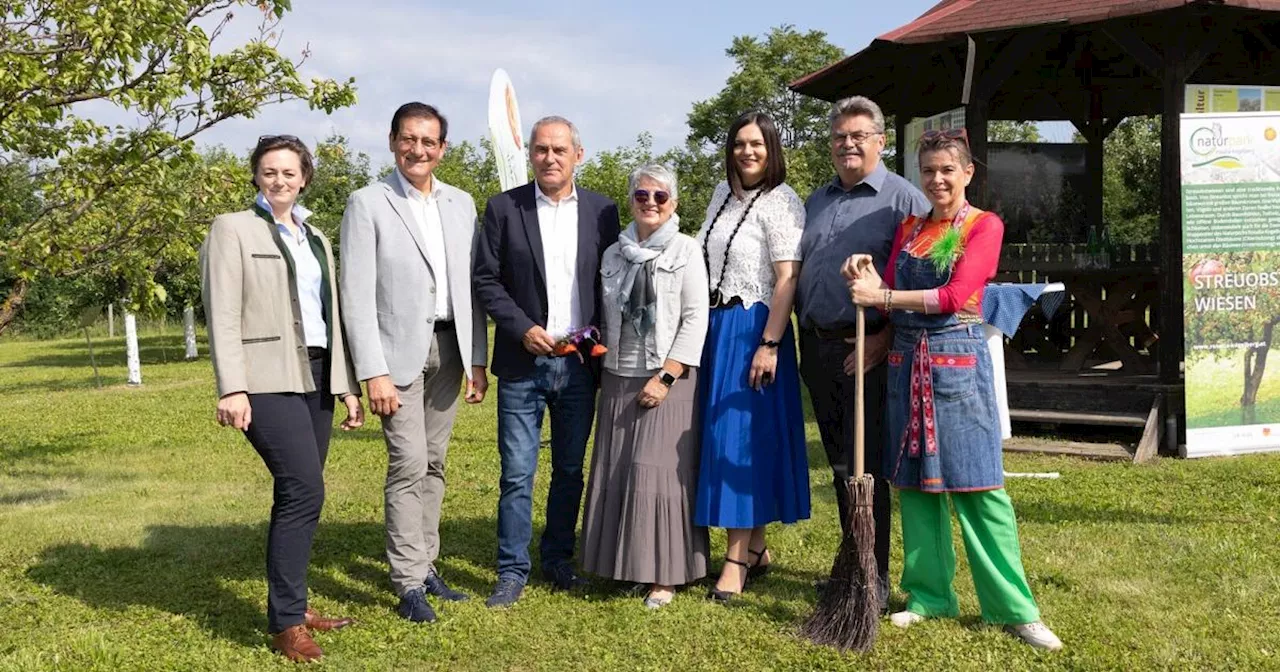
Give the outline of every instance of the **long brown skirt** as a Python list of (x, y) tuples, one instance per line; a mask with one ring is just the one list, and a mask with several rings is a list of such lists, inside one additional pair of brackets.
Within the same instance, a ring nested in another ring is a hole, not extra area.
[(582, 536), (583, 568), (589, 572), (618, 580), (665, 585), (682, 585), (705, 577), (709, 542), (707, 530), (693, 525), (699, 458), (697, 392), (697, 368), (690, 368), (688, 376), (677, 381), (657, 409), (643, 409), (635, 399), (649, 379), (620, 377), (606, 371), (603, 375)]

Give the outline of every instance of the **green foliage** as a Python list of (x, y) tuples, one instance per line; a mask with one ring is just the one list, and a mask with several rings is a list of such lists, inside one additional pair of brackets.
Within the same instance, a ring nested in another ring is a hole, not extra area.
[[(795, 93), (787, 87), (790, 82), (842, 58), (845, 52), (829, 42), (824, 32), (814, 30), (802, 33), (789, 24), (772, 28), (765, 37), (736, 36), (726, 53), (737, 65), (719, 93), (712, 98), (695, 103), (688, 117), (690, 131), (686, 152), (701, 147), (715, 155), (717, 163), (725, 145), (728, 128), (745, 111), (756, 110), (767, 113), (777, 125), (788, 161), (788, 183), (803, 197), (831, 178), (829, 103)], [(893, 148), (892, 119), (886, 120), (887, 146)], [(698, 165), (710, 162), (701, 156)]]
[(450, 144), (446, 153), (434, 172), (443, 181), (466, 192), (472, 196), (481, 215), (488, 199), (502, 191), (490, 140), (483, 138), (474, 144), (469, 141), (464, 141), (458, 144)]
[[(304, 99), (312, 108), (328, 111), (354, 103), (353, 81), (301, 80), (296, 63), (277, 52), (277, 21), (291, 5), (285, 0), (6, 0), (0, 6), (0, 155), (33, 157), (31, 179), (37, 184), (42, 206), (0, 250), (0, 275), (14, 279), (0, 308), (0, 333), (10, 325), (33, 281), (100, 273), (122, 281), (128, 300), (141, 310), (154, 309), (165, 301), (167, 290), (156, 281), (156, 265), (193, 255), (194, 249), (178, 249), (198, 242), (208, 221), (202, 209), (218, 197), (209, 189), (222, 183), (223, 174), (206, 184), (182, 183), (201, 165), (192, 138), (226, 119), (252, 116), (265, 104)], [(262, 14), (257, 35), (238, 47), (213, 49), (235, 10)], [(127, 110), (138, 119), (134, 126), (109, 127), (82, 115), (77, 103), (95, 101)]]
[(372, 179), (369, 157), (362, 152), (354, 152), (345, 136), (334, 134), (317, 144), (315, 151), (315, 172), (312, 180), (301, 197), (302, 204), (313, 212), (308, 222), (323, 231), (336, 249), (338, 245), (341, 221), (349, 197), (351, 193), (371, 183)]
[(1117, 244), (1142, 244), (1156, 242), (1159, 227), (1160, 169), (1160, 146), (1161, 116), (1147, 116), (1129, 118), (1120, 123), (1104, 142), (1103, 210), (1111, 241)]
[(1044, 141), (1035, 122), (997, 120), (988, 122), (988, 130), (987, 137), (989, 142), (1020, 142), (1031, 143)]
[(796, 147), (815, 141), (826, 144), (829, 135), (828, 116), (830, 106), (826, 102), (798, 94), (787, 87), (791, 81), (825, 66), (843, 57), (843, 51), (826, 40), (826, 33), (817, 30), (801, 33), (789, 24), (773, 28), (763, 39), (753, 36), (736, 36), (725, 54), (736, 62), (736, 69), (727, 80), (724, 87), (715, 97), (695, 103), (688, 117), (690, 139), (716, 147), (724, 147), (728, 126), (744, 112), (755, 109), (769, 114), (776, 124), (784, 146)]

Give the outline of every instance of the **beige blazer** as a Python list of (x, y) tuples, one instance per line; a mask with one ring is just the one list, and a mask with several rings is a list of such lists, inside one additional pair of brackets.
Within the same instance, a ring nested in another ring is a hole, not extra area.
[[(315, 392), (304, 335), (295, 284), (285, 248), (275, 225), (251, 210), (217, 216), (200, 249), (202, 292), (210, 347), (219, 397), (236, 392), (259, 393)], [(327, 257), (328, 286), (330, 365), (329, 378), (330, 392), (337, 396), (360, 392), (343, 338), (332, 248), (326, 237), (318, 229), (306, 224), (309, 233), (320, 241)]]

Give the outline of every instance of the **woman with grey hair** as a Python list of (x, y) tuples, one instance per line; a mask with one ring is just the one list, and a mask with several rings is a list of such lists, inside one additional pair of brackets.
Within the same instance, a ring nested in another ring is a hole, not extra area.
[(695, 489), (699, 463), (697, 373), (708, 323), (708, 281), (699, 246), (694, 239), (679, 232), (676, 176), (663, 165), (648, 165), (635, 170), (629, 182), (633, 220), (601, 258), (604, 364), (582, 536), (584, 570), (601, 576), (650, 585), (644, 606), (656, 610), (671, 601), (676, 587), (700, 579), (707, 573), (708, 533), (693, 523)]

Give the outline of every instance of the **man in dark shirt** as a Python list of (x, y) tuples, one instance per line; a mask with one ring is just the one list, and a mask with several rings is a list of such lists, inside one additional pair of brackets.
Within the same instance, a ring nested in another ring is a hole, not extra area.
[[(856, 96), (836, 102), (831, 114), (831, 150), (837, 176), (828, 184), (815, 190), (806, 203), (806, 221), (802, 238), (802, 263), (796, 305), (801, 329), (801, 373), (810, 395), (826, 454), (831, 465), (843, 529), (847, 529), (845, 482), (851, 473), (855, 425), (853, 409), (856, 368), (855, 310), (839, 268), (852, 253), (871, 254), (877, 270), (886, 278), (886, 266), (897, 226), (911, 214), (926, 214), (930, 208), (925, 196), (905, 179), (888, 171), (879, 158), (885, 146), (884, 118), (879, 106), (867, 98)], [(883, 473), (884, 415), (887, 375), (884, 361), (891, 338), (887, 318), (878, 311), (867, 311), (865, 418), (865, 465), (876, 481), (874, 505), (876, 549), (882, 609), (889, 592), (890, 489)]]

